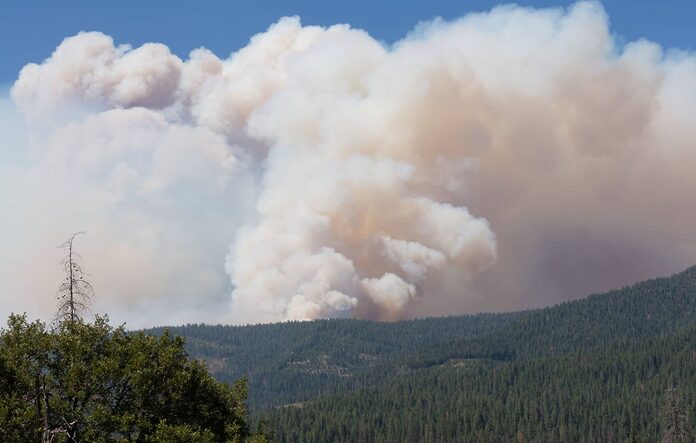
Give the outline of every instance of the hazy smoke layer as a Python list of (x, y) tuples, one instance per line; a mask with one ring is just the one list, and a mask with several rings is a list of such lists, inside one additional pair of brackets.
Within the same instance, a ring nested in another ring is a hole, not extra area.
[[(4, 235), (12, 237), (1, 256), (15, 277), (44, 283), (13, 283), (7, 287), (30, 294), (41, 312), (50, 312), (50, 303), (39, 301), (57, 278), (39, 244), (57, 244), (75, 229), (89, 230), (84, 244), (102, 308), (121, 312), (121, 318), (149, 323), (206, 320), (249, 322), (348, 316), (389, 320), (424, 315), (521, 308), (563, 300), (656, 274), (673, 271), (696, 261), (696, 172), (696, 56), (642, 41), (619, 45), (610, 34), (607, 16), (597, 3), (579, 3), (568, 10), (535, 10), (509, 6), (449, 22), (424, 23), (391, 48), (348, 26), (302, 27), (297, 18), (284, 18), (225, 60), (201, 48), (182, 61), (159, 43), (139, 47), (115, 46), (111, 38), (99, 33), (83, 33), (65, 40), (45, 62), (24, 67), (11, 94), (31, 133), (28, 141), (17, 130), (14, 144), (25, 147), (3, 174), (1, 196), (7, 199)], [(3, 295), (13, 310), (23, 310), (25, 302)], [(230, 244), (225, 267), (232, 284), (224, 283), (223, 259)], [(0, 108), (8, 122), (12, 106)]]

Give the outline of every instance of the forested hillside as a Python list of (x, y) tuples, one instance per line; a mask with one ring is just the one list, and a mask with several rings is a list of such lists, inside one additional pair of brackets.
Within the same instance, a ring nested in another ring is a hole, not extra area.
[(336, 441), (435, 442), (449, 441), (490, 442), (514, 441), (520, 431), (526, 436), (526, 441), (563, 442), (588, 442), (659, 441), (662, 400), (665, 389), (673, 383), (678, 385), (690, 423), (694, 423), (694, 410), (696, 406), (696, 328), (674, 337), (650, 339), (644, 343), (624, 349), (611, 347), (595, 353), (576, 352), (562, 357), (549, 357), (504, 363), (488, 360), (453, 360), (439, 366), (413, 371), (400, 377), (381, 376), (379, 380), (345, 394), (326, 396), (296, 406), (272, 409), (266, 416), (275, 424), (278, 441)]
[[(470, 340), (487, 335), (513, 324), (522, 314), (487, 314), (442, 318), (430, 318), (391, 323), (384, 323), (356, 320), (325, 320), (246, 326), (223, 326), (191, 325), (165, 329), (187, 338), (187, 349), (192, 356), (204, 360), (213, 374), (220, 379), (231, 382), (242, 376), (247, 376), (250, 384), (250, 404), (255, 410), (310, 399), (321, 393), (335, 392), (342, 389), (344, 384), (351, 384), (358, 374), (370, 373), (377, 367), (387, 367), (419, 350), (430, 349), (443, 343)], [(157, 328), (149, 332), (161, 333), (165, 328)]]
[(423, 319), (388, 324), (353, 320), (334, 320), (239, 327), (192, 325), (170, 329), (187, 337), (190, 354), (206, 361), (212, 373), (222, 380), (233, 380), (245, 375), (249, 378), (251, 405), (257, 416), (269, 419), (279, 441), (463, 441), (516, 441), (657, 441), (662, 432), (660, 414), (665, 390), (675, 384), (689, 423), (696, 423), (696, 266), (674, 276), (646, 281), (626, 288), (538, 310), (510, 313)]

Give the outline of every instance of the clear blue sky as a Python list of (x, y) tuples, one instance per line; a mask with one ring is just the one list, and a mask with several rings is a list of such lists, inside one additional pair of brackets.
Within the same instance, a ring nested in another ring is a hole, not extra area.
[[(110, 1), (84, 0), (7, 0), (0, 2), (0, 85), (11, 83), (22, 66), (28, 62), (37, 62), (46, 58), (63, 38), (83, 30), (98, 30), (113, 36), (117, 43), (129, 43), (136, 46), (149, 41), (165, 42), (176, 54), (184, 57), (194, 48), (204, 46), (223, 57), (244, 45), (251, 35), (264, 30), (282, 15), (300, 15), (304, 24), (321, 24), (347, 23), (366, 30), (381, 41), (392, 42), (400, 38), (418, 22), (438, 16), (449, 19), (474, 11), (486, 10), (496, 5), (511, 2), (486, 0), (403, 0), (381, 1), (354, 0), (348, 1), (292, 0), (114, 0)], [(696, 49), (696, 0), (608, 0), (603, 2), (611, 18), (613, 32), (630, 40), (645, 37), (668, 47)], [(519, 0), (518, 4), (542, 7), (569, 5), (573, 1)]]

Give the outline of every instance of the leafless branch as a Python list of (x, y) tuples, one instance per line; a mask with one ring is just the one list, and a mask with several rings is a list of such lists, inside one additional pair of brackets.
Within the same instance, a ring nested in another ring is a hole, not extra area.
[(82, 260), (81, 256), (74, 250), (74, 243), (77, 236), (85, 233), (83, 232), (77, 232), (61, 245), (60, 247), (66, 251), (66, 255), (61, 261), (65, 275), (65, 279), (60, 283), (57, 293), (57, 297), (59, 304), (55, 321), (61, 321), (66, 320), (75, 321), (81, 319), (84, 312), (89, 310), (89, 304), (94, 292), (92, 285), (86, 279), (87, 274), (81, 264)]

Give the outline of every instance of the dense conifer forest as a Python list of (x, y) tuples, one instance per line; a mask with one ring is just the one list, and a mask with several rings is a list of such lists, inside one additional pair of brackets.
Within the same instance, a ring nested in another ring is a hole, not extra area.
[(687, 424), (696, 425), (696, 266), (674, 276), (646, 281), (629, 287), (538, 310), (498, 314), (486, 314), (385, 323), (351, 320), (330, 320), (236, 327), (191, 325), (169, 329), (186, 337), (189, 354), (205, 362), (219, 380), (232, 381), (244, 376), (249, 379), (250, 406), (257, 420), (268, 420), (277, 441), (375, 441), (394, 442), (487, 441), (581, 442), (658, 441), (665, 433), (665, 391), (677, 396)]

